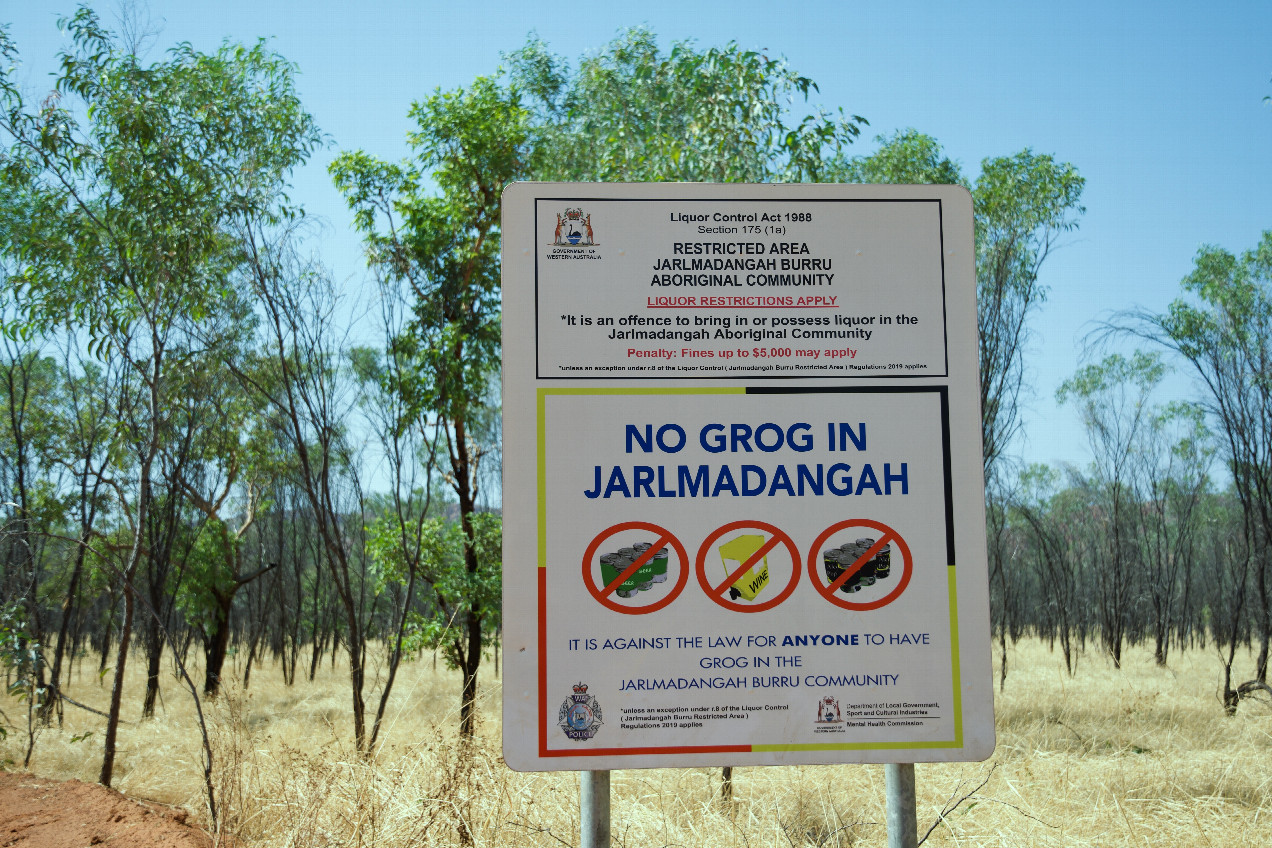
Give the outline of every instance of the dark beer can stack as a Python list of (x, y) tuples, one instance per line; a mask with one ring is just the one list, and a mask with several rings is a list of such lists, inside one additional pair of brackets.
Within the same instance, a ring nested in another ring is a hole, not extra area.
[[(891, 555), (891, 544), (886, 542), (873, 559), (875, 566), (875, 574), (880, 579), (886, 578), (890, 575)], [(863, 550), (867, 550), (875, 545), (877, 540), (872, 538), (861, 538), (856, 540), (856, 544), (863, 546)]]
[[(828, 582), (833, 584), (856, 559), (840, 548), (833, 548), (823, 551), (823, 563)], [(861, 587), (859, 575), (852, 575), (839, 587), (839, 591), (847, 594), (859, 591)]]
[[(841, 546), (846, 569), (866, 555), (870, 546), (861, 544), (862, 540), (856, 541)], [(854, 576), (860, 585), (867, 586), (873, 585), (876, 581), (876, 566), (873, 558), (862, 564)]]
[[(842, 574), (868, 553), (878, 540), (873, 538), (860, 538), (836, 548), (828, 549), (823, 552), (823, 562), (828, 582), (832, 583)], [(858, 592), (864, 586), (874, 585), (879, 580), (890, 577), (891, 559), (891, 543), (886, 543), (875, 555), (865, 562), (840, 586), (839, 591), (846, 594)]]

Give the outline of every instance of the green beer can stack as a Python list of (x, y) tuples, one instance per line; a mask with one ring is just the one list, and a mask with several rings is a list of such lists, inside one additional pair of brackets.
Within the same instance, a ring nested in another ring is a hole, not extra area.
[[(600, 556), (600, 561), (602, 573), (602, 580), (605, 586), (609, 586), (631, 563), (631, 559), (626, 559), (617, 553), (611, 553)], [(621, 598), (631, 598), (638, 590), (635, 574), (624, 581), (614, 592)]]
[[(656, 552), (650, 562), (652, 568), (652, 583), (662, 583), (667, 581), (668, 547), (663, 547)], [(640, 542), (632, 546), (638, 555), (642, 555), (653, 546), (648, 542)]]
[[(647, 591), (653, 584), (654, 571), (652, 561), (648, 561), (638, 569), (633, 578), (636, 583), (637, 591)], [(618, 549), (618, 555), (624, 558), (624, 569), (640, 558), (641, 554), (636, 547), (626, 547)]]

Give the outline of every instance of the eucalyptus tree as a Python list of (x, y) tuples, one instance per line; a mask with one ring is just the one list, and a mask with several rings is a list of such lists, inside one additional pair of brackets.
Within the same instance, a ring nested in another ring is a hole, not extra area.
[(123, 447), (114, 437), (116, 419), (130, 417), (116, 405), (125, 395), (123, 386), (128, 377), (127, 366), (116, 357), (99, 364), (88, 359), (73, 333), (63, 339), (60, 354), (61, 389), (57, 394), (59, 401), (53, 420), (48, 461), (62, 466), (68, 479), (67, 532), (73, 539), (69, 572), (65, 574), (64, 597), (50, 669), (46, 710), (62, 717), (60, 694), (64, 659), (74, 644), (79, 630), (72, 625), (83, 618), (82, 600), (89, 570), (89, 543), (97, 534), (100, 521), (111, 513), (110, 478), (120, 470)]
[(388, 390), (402, 399), (401, 423), (436, 429), (447, 480), (457, 501), (464, 541), (462, 581), (429, 581), (437, 600), (455, 611), (448, 637), (463, 677), (459, 730), (467, 738), (475, 731), (478, 670), (498, 612), (498, 563), (482, 556), (478, 511), (481, 463), (487, 452), (474, 425), (488, 415), (483, 407), (500, 356), (499, 268), (501, 195), (508, 182), (530, 175), (528, 147), (531, 115), (522, 105), (518, 88), (481, 76), (466, 88), (434, 94), (409, 110), (416, 128), (407, 135), (412, 157), (401, 163), (388, 163), (361, 152), (343, 152), (330, 167), (333, 177), (355, 214), (355, 225), (363, 234), (369, 264), (385, 286), (403, 286), (408, 293), (407, 317), (389, 345), (390, 360), (401, 365), (385, 372)]
[(1085, 428), (1093, 457), (1091, 487), (1097, 498), (1093, 519), (1099, 516), (1098, 532), (1102, 538), (1099, 568), (1094, 570), (1102, 640), (1116, 668), (1120, 668), (1127, 630), (1132, 625), (1133, 608), (1148, 590), (1140, 569), (1141, 503), (1141, 460), (1155, 415), (1149, 398), (1167, 370), (1157, 355), (1136, 352), (1130, 359), (1114, 353), (1097, 363), (1082, 367), (1057, 390), (1057, 402), (1075, 405)]
[[(1026, 383), (1024, 357), (1032, 320), (1045, 298), (1047, 289), (1040, 279), (1041, 268), (1060, 236), (1077, 228), (1077, 219), (1084, 211), (1079, 202), (1085, 182), (1073, 165), (1027, 149), (1014, 154), (983, 159), (980, 173), (971, 188), (974, 203), (979, 347), (979, 375), (983, 457), (990, 516), (995, 513), (994, 501), (1003, 499), (996, 473), (1000, 459), (1021, 428), (1020, 397)], [(1001, 555), (1000, 534), (991, 525), (991, 581), (996, 576), (1004, 619), (999, 624), (1001, 672), (1000, 685), (1006, 678), (1007, 654), (1003, 638), (1008, 626), (1014, 588), (1007, 559)]]
[[(1109, 329), (1150, 339), (1177, 353), (1188, 365), (1203, 389), (1203, 405), (1214, 424), (1243, 515), (1248, 560), (1232, 564), (1253, 573), (1260, 646), (1255, 671), (1257, 684), (1266, 684), (1272, 628), (1272, 231), (1265, 231), (1256, 247), (1239, 255), (1217, 246), (1203, 246), (1195, 257), (1193, 270), (1180, 282), (1184, 293), (1161, 314), (1140, 309), (1120, 316)], [(1232, 575), (1233, 593), (1226, 612), (1236, 617), (1246, 602), (1244, 572)], [(1225, 681), (1225, 701), (1234, 710), (1240, 693)]]
[(934, 138), (910, 128), (876, 138), (879, 147), (872, 154), (835, 160), (828, 172), (834, 180), (869, 183), (957, 184), (969, 188), (974, 201), (979, 347), (979, 377), (992, 603), (1000, 650), (1000, 687), (1007, 677), (1007, 636), (1018, 631), (1014, 616), (1021, 587), (1005, 553), (1005, 520), (1008, 513), (1007, 475), (999, 473), (999, 461), (1021, 428), (1020, 402), (1026, 383), (1024, 358), (1031, 322), (1045, 300), (1047, 288), (1040, 278), (1042, 266), (1060, 237), (1077, 227), (1084, 180), (1073, 165), (1027, 149), (1013, 155), (984, 158), (978, 177), (970, 180)]
[(1072, 639), (1079, 625), (1074, 619), (1081, 606), (1078, 593), (1079, 569), (1069, 535), (1074, 527), (1082, 527), (1084, 515), (1074, 515), (1071, 493), (1059, 491), (1061, 474), (1048, 466), (1035, 464), (1022, 470), (1016, 495), (1011, 504), (1013, 518), (1025, 528), (1033, 543), (1028, 553), (1028, 560), (1038, 573), (1038, 583), (1041, 588), (1039, 603), (1040, 611), (1052, 617), (1052, 631), (1059, 639), (1066, 670), (1071, 675), (1075, 672), (1076, 659)]
[[(144, 530), (154, 495), (154, 471), (168, 405), (168, 373), (180, 364), (207, 320), (232, 296), (229, 270), (238, 262), (227, 226), (234, 217), (278, 215), (279, 190), (291, 168), (304, 161), (319, 139), (294, 92), (292, 67), (263, 46), (227, 45), (207, 55), (186, 44), (173, 48), (165, 59), (148, 65), (83, 6), (64, 23), (72, 46), (62, 57), (54, 92), (40, 104), (27, 104), (10, 70), (0, 73), (0, 131), (5, 143), (3, 172), (8, 185), (22, 181), (23, 226), (9, 229), (6, 249), (18, 259), (10, 284), (18, 288), (31, 328), (84, 327), (92, 353), (128, 362), (142, 393), (141, 415), (124, 430), (135, 457), (135, 478), (115, 491), (131, 540), (118, 575), (124, 602), (100, 781), (111, 783), (120, 703), (133, 623), (136, 573), (144, 553)], [(16, 59), (16, 48), (6, 33), (0, 40), (6, 66)]]
[(42, 555), (52, 525), (56, 525), (61, 512), (57, 489), (51, 477), (59, 468), (49, 463), (49, 445), (54, 436), (53, 422), (61, 380), (55, 360), (42, 354), (36, 346), (17, 338), (0, 337), (0, 494), (5, 495), (0, 515), (6, 531), (0, 545), (0, 605), (17, 601), (23, 603), (32, 633), (40, 639), (45, 631), (37, 596), (41, 587)]
[(1180, 613), (1188, 610), (1192, 596), (1198, 538), (1199, 508), (1210, 487), (1209, 471), (1215, 452), (1212, 436), (1205, 424), (1204, 412), (1199, 405), (1189, 402), (1175, 402), (1153, 409), (1140, 458), (1138, 501), (1141, 506), (1142, 549), (1145, 557), (1145, 579), (1153, 616), (1154, 659), (1157, 665), (1165, 666)]
[[(199, 533), (193, 544), (180, 604), (187, 620), (197, 628), (204, 642), (204, 696), (218, 695), (231, 637), (231, 611), (240, 590), (272, 569), (277, 561), (250, 568), (245, 561), (244, 540), (268, 505), (269, 496), (286, 472), (267, 431), (265, 402), (238, 382), (221, 357), (239, 361), (247, 355), (239, 346), (248, 344), (247, 333), (232, 348), (219, 351), (180, 375), (179, 397), (172, 411), (177, 438), (172, 440), (170, 489), (197, 513)], [(240, 329), (253, 325), (247, 313), (230, 316), (228, 323)]]
[(1026, 384), (1024, 357), (1031, 322), (1046, 298), (1048, 288), (1040, 279), (1041, 268), (1062, 236), (1076, 229), (1084, 208), (1079, 204), (1085, 181), (1074, 166), (1028, 148), (1012, 155), (985, 158), (975, 179), (969, 179), (958, 164), (948, 158), (935, 138), (909, 128), (876, 139), (880, 146), (874, 153), (836, 162), (829, 173), (839, 180), (873, 183), (957, 184), (967, 187), (974, 196), (980, 375), (984, 463), (987, 482), (993, 478), (994, 466), (1021, 429), (1019, 400)]
[[(358, 412), (356, 386), (349, 369), (347, 339), (338, 326), (339, 297), (326, 270), (299, 255), (292, 230), (245, 224), (239, 235), (250, 250), (246, 270), (263, 316), (258, 349), (250, 359), (230, 364), (239, 383), (267, 409), (268, 432), (289, 458), (282, 468), (280, 489), (295, 488), (306, 506), (320, 556), (337, 599), (349, 669), (355, 749), (368, 753), (365, 704), (367, 615), (374, 602), (365, 540), (365, 495), (361, 474), (361, 444), (353, 430)], [(311, 680), (323, 645), (316, 639), (310, 673)], [(320, 613), (315, 582), (315, 624)]]
[(1024, 358), (1031, 322), (1047, 296), (1047, 287), (1040, 279), (1041, 269), (1060, 239), (1077, 228), (1079, 216), (1085, 212), (1079, 201), (1086, 181), (1072, 164), (1026, 149), (1011, 155), (986, 158), (972, 188), (976, 235), (982, 429), (987, 478), (1022, 427), (1019, 399), (1026, 383)]
[[(420, 588), (427, 579), (437, 584), (439, 572), (451, 565), (438, 555), (443, 531), (433, 513), (440, 430), (440, 423), (418, 414), (404, 394), (392, 388), (401, 384), (414, 364), (394, 342), (402, 330), (401, 306), (405, 301), (388, 281), (380, 305), (386, 344), (384, 353), (366, 348), (355, 351), (352, 362), (363, 392), (363, 405), (387, 462), (388, 486), (382, 507), (368, 528), (368, 549), (394, 607), (387, 631), (389, 647), (385, 683), (382, 687), (367, 747), (374, 750), (400, 664), (422, 630), (435, 634), (434, 644), (442, 643), (447, 628), (431, 629), (438, 616), (428, 619), (415, 609)], [(444, 606), (448, 593), (438, 593), (440, 604), (428, 605), (451, 625), (453, 612)], [(461, 657), (453, 657), (457, 668)]]
[[(53, 531), (61, 527), (62, 504), (56, 480), (58, 467), (48, 462), (48, 448), (53, 436), (52, 422), (60, 380), (55, 361), (43, 355), (35, 345), (7, 336), (0, 339), (0, 500), (0, 608), (10, 611), (22, 652), (38, 658), (33, 664), (17, 664), (29, 673), (19, 676), (27, 702), (28, 744), (24, 766), (28, 765), (37, 735), (35, 725), (47, 723), (53, 707), (52, 693), (46, 682), (46, 665), (41, 661), (50, 626), (47, 594), (57, 586), (47, 556)], [(8, 676), (10, 665), (0, 658)]]

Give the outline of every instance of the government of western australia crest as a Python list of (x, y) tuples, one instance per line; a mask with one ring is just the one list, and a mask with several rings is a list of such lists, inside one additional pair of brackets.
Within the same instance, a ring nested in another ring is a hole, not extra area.
[(557, 722), (568, 738), (576, 740), (589, 740), (595, 735), (602, 724), (602, 710), (596, 698), (587, 694), (588, 686), (581, 682), (573, 686), (574, 694), (566, 699), (561, 705)]
[(556, 222), (553, 241), (554, 246), (592, 246), (596, 244), (592, 221), (592, 214), (584, 212), (583, 208), (567, 208), (562, 212), (556, 213)]

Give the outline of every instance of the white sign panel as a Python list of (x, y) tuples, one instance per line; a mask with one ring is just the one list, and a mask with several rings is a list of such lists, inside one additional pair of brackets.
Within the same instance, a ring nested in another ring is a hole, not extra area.
[(504, 194), (504, 756), (511, 767), (525, 770), (984, 759), (994, 747), (970, 197), (962, 188), (806, 185), (515, 184)]

